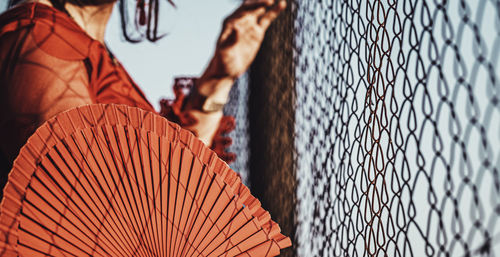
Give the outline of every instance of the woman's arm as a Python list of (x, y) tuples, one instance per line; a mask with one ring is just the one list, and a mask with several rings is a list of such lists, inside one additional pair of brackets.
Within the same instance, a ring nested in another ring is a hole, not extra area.
[(253, 61), (264, 38), (266, 31), (272, 22), (286, 6), (286, 1), (282, 0), (258, 0), (254, 1), (246, 1), (231, 15), (224, 22), (223, 28), (216, 46), (215, 54), (204, 73), (198, 80), (187, 99), (184, 110), (199, 121), (193, 125), (186, 127), (195, 133), (206, 145), (210, 146), (214, 136), (219, 126), (220, 121), (223, 116), (222, 109), (225, 103), (227, 103), (230, 90), (235, 80), (245, 72)]

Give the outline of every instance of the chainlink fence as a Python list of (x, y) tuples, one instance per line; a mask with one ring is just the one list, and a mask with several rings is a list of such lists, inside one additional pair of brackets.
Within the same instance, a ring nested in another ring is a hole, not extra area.
[(394, 0), (320, 0), (316, 1), (296, 1), (297, 16), (295, 24), (296, 114), (296, 157), (298, 190), (296, 250), (299, 256), (500, 256), (500, 88), (499, 84), (500, 22), (500, 1), (480, 0), (454, 1)]

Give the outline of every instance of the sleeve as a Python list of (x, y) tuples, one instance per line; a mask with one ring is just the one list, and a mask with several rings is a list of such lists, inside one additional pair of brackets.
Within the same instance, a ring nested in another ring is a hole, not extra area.
[[(194, 124), (198, 121), (187, 112), (183, 110), (186, 99), (196, 82), (196, 78), (183, 77), (183, 78), (175, 78), (174, 89), (175, 99), (167, 99), (161, 100), (160, 104), (161, 108), (160, 115), (178, 124), (183, 127), (189, 126)], [(228, 163), (232, 163), (236, 158), (236, 154), (227, 151), (227, 148), (232, 144), (232, 140), (227, 134), (235, 129), (235, 119), (231, 116), (223, 116), (219, 124), (219, 126), (215, 134), (210, 148), (222, 159)]]

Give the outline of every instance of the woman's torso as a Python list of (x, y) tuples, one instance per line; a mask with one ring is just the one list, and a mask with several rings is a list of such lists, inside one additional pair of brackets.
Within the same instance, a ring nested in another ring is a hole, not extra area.
[[(0, 16), (0, 119), (0, 187), (3, 186), (12, 163), (20, 148), (34, 131), (47, 117), (40, 113), (47, 110), (50, 115), (62, 111), (68, 106), (78, 105), (80, 103), (107, 103), (124, 104), (154, 111), (152, 106), (118, 61), (111, 56), (104, 45), (88, 36), (68, 15), (49, 6), (37, 3), (30, 3), (20, 5), (7, 11)], [(68, 102), (55, 110), (49, 109), (62, 101)], [(54, 88), (54, 84), (60, 85)]]

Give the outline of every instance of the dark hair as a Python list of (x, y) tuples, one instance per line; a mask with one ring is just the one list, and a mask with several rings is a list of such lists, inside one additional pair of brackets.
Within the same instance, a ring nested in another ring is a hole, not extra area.
[[(54, 8), (64, 12), (69, 15), (69, 14), (65, 8), (65, 4), (69, 3), (81, 6), (90, 5), (94, 5), (94, 6), (113, 2), (117, 1), (120, 14), (122, 33), (125, 39), (130, 42), (135, 43), (142, 41), (145, 38), (150, 41), (155, 42), (164, 36), (159, 34), (158, 30), (159, 8), (159, 0), (49, 0)], [(134, 13), (135, 15), (132, 20), (135, 27), (135, 32), (139, 32), (139, 35), (134, 36), (130, 31), (129, 24), (130, 20), (129, 13), (127, 9), (127, 1), (136, 1), (136, 9)], [(13, 6), (23, 0), (9, 0), (9, 6)], [(175, 5), (172, 0), (165, 0), (170, 4), (175, 7)]]

